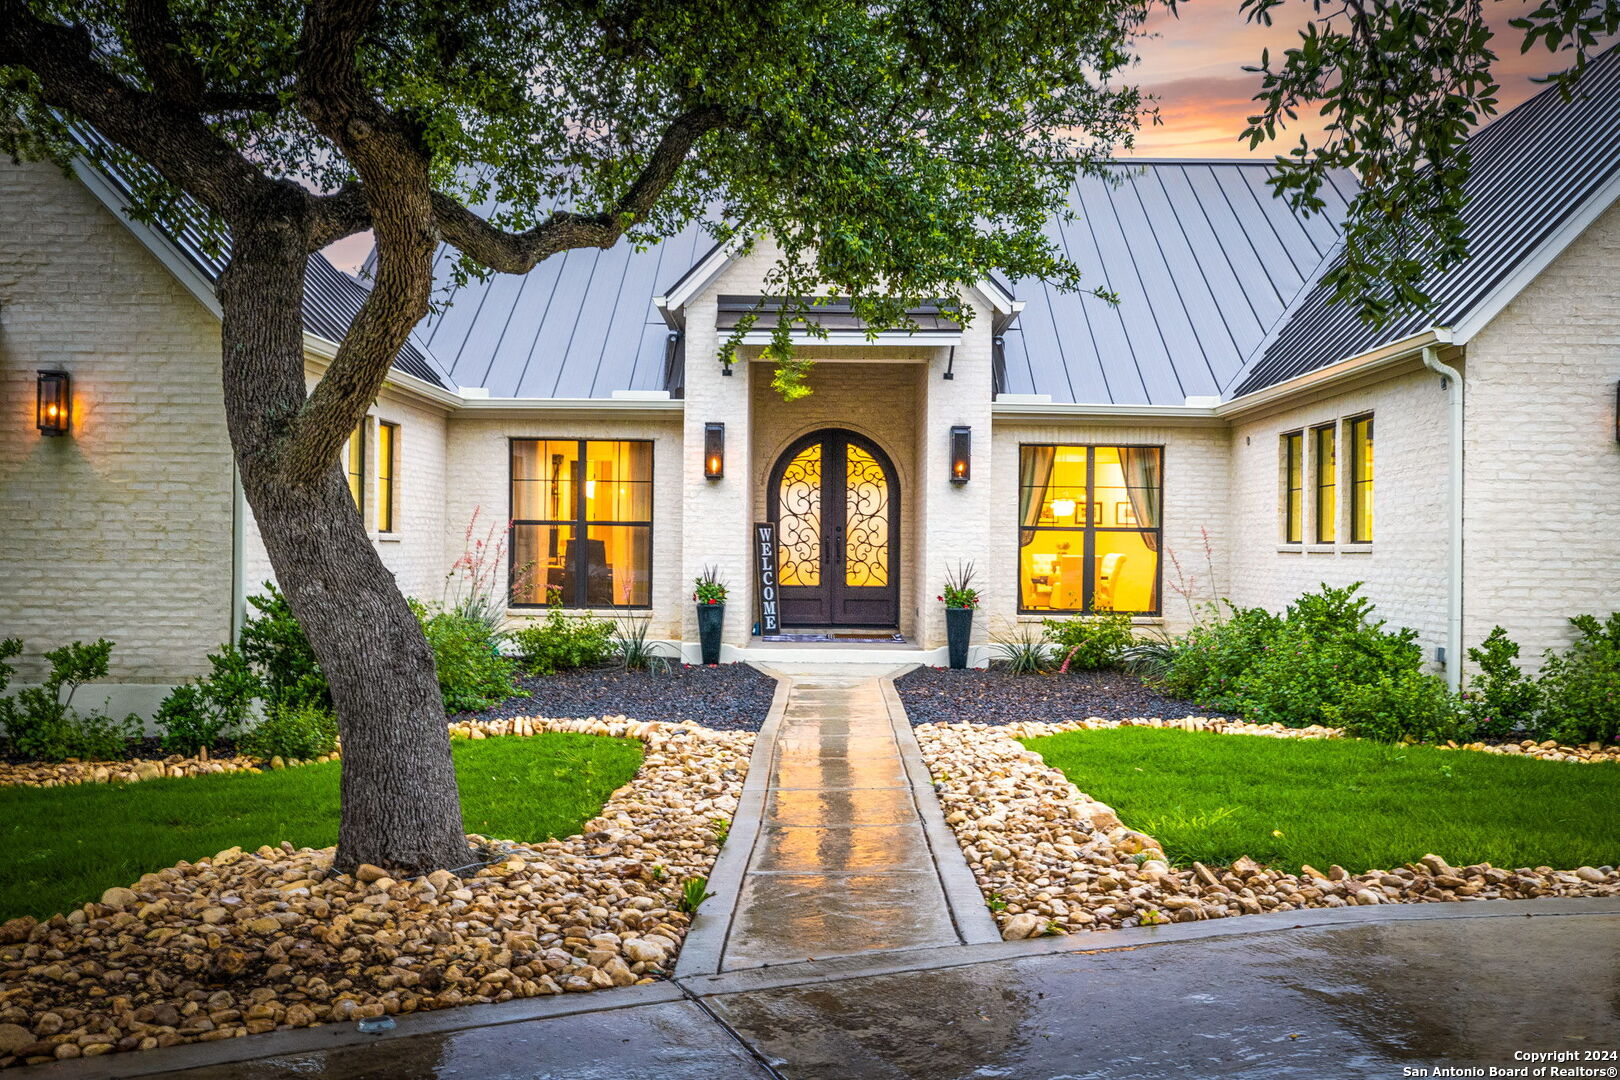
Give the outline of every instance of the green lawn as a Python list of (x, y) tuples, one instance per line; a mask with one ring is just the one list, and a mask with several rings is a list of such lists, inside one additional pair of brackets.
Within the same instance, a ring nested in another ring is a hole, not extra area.
[[(260, 774), (234, 774), (122, 784), (93, 784), (64, 788), (0, 787), (0, 846), (6, 866), (0, 876), (0, 919), (26, 914), (44, 917), (98, 897), (107, 887), (130, 884), (144, 874), (184, 860), (193, 861), (237, 844), (248, 850), (289, 839), (296, 846), (324, 847), (337, 842), (339, 763), (331, 762)], [(503, 839), (534, 841), (571, 835), (600, 809), (612, 792), (635, 776), (643, 756), (639, 740), (551, 732), (537, 736), (453, 742), (466, 830)]]
[(1459, 866), (1485, 861), (1504, 868), (1620, 864), (1620, 765), (1555, 763), (1481, 753), (1348, 740), (1297, 740), (1140, 728), (1074, 732), (1024, 741), (1085, 792), (1113, 807), (1127, 825), (1156, 837), (1173, 861), (1226, 865), (1243, 855), (1292, 872), (1306, 863), (1324, 871), (1335, 862), (1353, 872), (1397, 866), (1432, 852)]

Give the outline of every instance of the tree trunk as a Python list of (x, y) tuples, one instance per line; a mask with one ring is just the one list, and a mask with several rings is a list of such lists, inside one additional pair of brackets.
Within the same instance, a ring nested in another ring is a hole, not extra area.
[(279, 582), (329, 681), (342, 743), (341, 820), (335, 866), (349, 870), (363, 861), (413, 874), (473, 862), (463, 827), (444, 711), (431, 652), (417, 621), (368, 538), (338, 460), (313, 483), (290, 483), (279, 468), (278, 441), (306, 398), (301, 309), (305, 257), (304, 228), (285, 208), (265, 207), (252, 227), (233, 229), (233, 256), (220, 281), (226, 413), (243, 487)]

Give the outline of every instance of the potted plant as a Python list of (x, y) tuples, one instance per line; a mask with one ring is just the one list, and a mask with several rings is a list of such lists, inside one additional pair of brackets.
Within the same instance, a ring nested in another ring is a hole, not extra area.
[(693, 599), (697, 606), (697, 616), (701, 647), (701, 660), (704, 665), (717, 665), (719, 661), (727, 586), (719, 580), (717, 566), (709, 566), (704, 569), (703, 574), (694, 580)]
[(951, 669), (962, 669), (966, 667), (974, 610), (980, 602), (979, 594), (972, 584), (974, 576), (974, 563), (959, 563), (954, 571), (948, 571), (943, 592), (939, 598), (946, 606), (949, 664)]

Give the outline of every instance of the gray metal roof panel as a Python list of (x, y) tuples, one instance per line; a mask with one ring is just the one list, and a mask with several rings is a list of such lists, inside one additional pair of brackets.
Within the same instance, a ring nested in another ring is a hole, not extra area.
[[(1117, 162), (1110, 178), (1079, 176), (1069, 198), (1078, 218), (1053, 222), (1048, 232), (1086, 276), (1086, 282), (1117, 294), (1116, 305), (1086, 293), (1067, 294), (1033, 279), (1016, 282), (1013, 289), (1027, 307), (1006, 334), (1006, 392), (1049, 394), (1055, 402), (1178, 405), (1191, 395), (1212, 395), (1235, 374), (1332, 246), (1345, 201), (1335, 188), (1328, 212), (1315, 222), (1303, 222), (1264, 187), (1272, 168), (1267, 162), (1154, 160)], [(1355, 190), (1348, 174), (1334, 177), (1343, 190)]]
[[(321, 253), (312, 253), (306, 261), (302, 316), (305, 330), (334, 343), (340, 343), (368, 293), (368, 285), (337, 269)], [(188, 197), (182, 195), (182, 213), (178, 222), (152, 224), (211, 284), (216, 284), (229, 258), (229, 236), (212, 234), (204, 223), (208, 220), (201, 207)], [(442, 388), (450, 388), (448, 373), (414, 333), (394, 360), (393, 368)], [(129, 170), (137, 165), (120, 166), (105, 157), (92, 163), (122, 197), (130, 198), (134, 178)], [(95, 130), (83, 125), (70, 125), (74, 137), (87, 148), (112, 153), (116, 148)]]
[(1250, 393), (1439, 326), (1454, 326), (1464, 321), (1620, 171), (1620, 47), (1613, 48), (1591, 63), (1573, 101), (1564, 103), (1557, 88), (1549, 88), (1478, 131), (1471, 138), (1473, 168), (1464, 189), (1468, 197), (1463, 212), (1470, 239), (1470, 257), (1445, 273), (1431, 273), (1422, 286), (1432, 302), (1422, 309), (1403, 308), (1385, 326), (1368, 326), (1350, 306), (1331, 303), (1330, 291), (1317, 283), (1307, 290), (1260, 352), (1255, 353), (1228, 389), (1229, 397)]

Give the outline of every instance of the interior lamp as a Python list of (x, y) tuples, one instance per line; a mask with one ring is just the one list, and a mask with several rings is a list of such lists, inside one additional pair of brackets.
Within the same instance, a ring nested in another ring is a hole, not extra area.
[(70, 420), (70, 378), (68, 372), (53, 370), (39, 370), (37, 374), (36, 395), (36, 426), (42, 434), (50, 436), (64, 435), (68, 433)]
[(1077, 502), (1073, 499), (1062, 498), (1052, 501), (1051, 506), (1054, 517), (1065, 517), (1072, 516), (1076, 511)]

